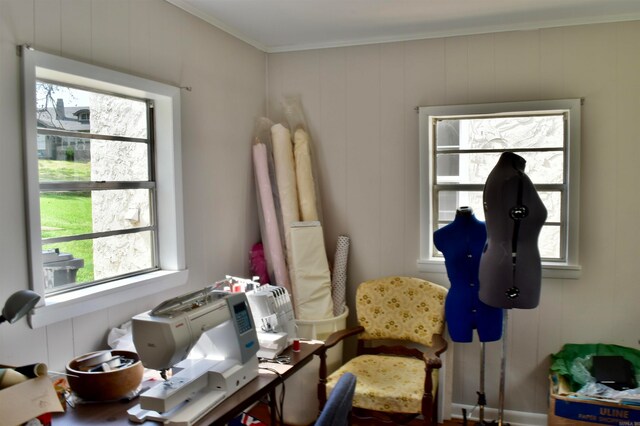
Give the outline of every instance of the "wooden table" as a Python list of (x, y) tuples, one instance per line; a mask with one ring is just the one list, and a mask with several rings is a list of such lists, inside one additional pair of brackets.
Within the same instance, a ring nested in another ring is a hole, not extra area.
[[(321, 348), (323, 344), (303, 341), (299, 352), (293, 352), (290, 346), (281, 355), (290, 357), (291, 361), (289, 365), (276, 364), (270, 363), (259, 365), (270, 368), (276, 368), (280, 373), (280, 377), (270, 371), (261, 369), (257, 377), (219, 404), (194, 425), (224, 425), (253, 404), (268, 396), (271, 409), (271, 424), (275, 426), (276, 387), (281, 384), (281, 378), (285, 380), (311, 361), (313, 357)], [(127, 410), (138, 403), (137, 398), (131, 401), (87, 404), (76, 404), (75, 408), (67, 407), (66, 413), (56, 414), (53, 419), (53, 425), (81, 425), (112, 426), (120, 424), (137, 424), (128, 419)], [(146, 421), (144, 425), (159, 425), (155, 422)]]

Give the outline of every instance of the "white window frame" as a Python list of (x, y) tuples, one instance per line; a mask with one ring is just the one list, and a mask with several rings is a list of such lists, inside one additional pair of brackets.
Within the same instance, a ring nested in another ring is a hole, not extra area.
[[(41, 295), (41, 300), (29, 316), (29, 323), (32, 328), (36, 328), (103, 309), (135, 299), (159, 293), (186, 283), (188, 276), (185, 259), (181, 155), (180, 88), (97, 66), (37, 51), (27, 46), (21, 46), (22, 69), (24, 148), (30, 275), (30, 288)], [(159, 270), (63, 293), (45, 297), (41, 234), (39, 177), (38, 172), (36, 106), (36, 82), (39, 78), (65, 84), (85, 87), (119, 95), (149, 99), (154, 102), (155, 120), (155, 153), (157, 196), (158, 248)]]
[(505, 114), (515, 112), (558, 111), (568, 111), (569, 116), (568, 135), (568, 145), (566, 149), (566, 165), (568, 169), (566, 193), (567, 203), (565, 239), (565, 261), (561, 262), (542, 261), (542, 276), (546, 278), (579, 278), (581, 271), (578, 249), (579, 235), (580, 153), (581, 99), (562, 99), (557, 100), (514, 102), (426, 107), (418, 107), (419, 118), (420, 198), (420, 257), (418, 261), (418, 269), (422, 272), (446, 273), (443, 257), (434, 256), (433, 235), (434, 229), (433, 216), (434, 172), (433, 121), (436, 117), (493, 114)]

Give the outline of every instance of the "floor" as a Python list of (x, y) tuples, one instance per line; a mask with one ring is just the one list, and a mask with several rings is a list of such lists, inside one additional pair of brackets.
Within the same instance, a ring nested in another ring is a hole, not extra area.
[[(250, 410), (249, 414), (259, 419), (269, 426), (274, 426), (269, 423), (270, 416), (268, 407), (265, 403), (260, 403)], [(374, 421), (367, 419), (360, 419), (354, 418), (353, 421), (352, 426), (390, 426), (393, 424), (379, 421)], [(441, 426), (458, 426), (462, 425), (462, 421), (453, 420), (449, 421), (445, 421)], [(422, 421), (414, 420), (406, 424), (406, 426), (423, 426)], [(284, 425), (288, 426), (292, 425)]]

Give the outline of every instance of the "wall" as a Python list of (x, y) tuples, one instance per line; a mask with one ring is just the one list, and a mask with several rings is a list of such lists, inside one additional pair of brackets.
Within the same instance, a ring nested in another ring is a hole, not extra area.
[[(180, 86), (191, 86), (193, 91), (182, 91), (182, 121), (183, 173), (186, 254), (190, 288), (199, 288), (222, 278), (227, 274), (246, 276), (248, 272), (248, 253), (251, 245), (259, 238), (250, 154), (251, 135), (255, 117), (265, 115), (265, 54), (192, 16), (162, 0), (0, 0), (0, 121), (2, 154), (0, 158), (1, 199), (0, 208), (0, 234), (2, 238), (0, 261), (0, 300), (2, 304), (13, 291), (28, 287), (28, 275), (23, 180), (20, 81), (20, 62), (16, 52), (16, 45), (27, 43), (41, 50)], [(74, 356), (105, 347), (107, 331), (174, 294), (167, 293), (153, 298), (138, 300), (32, 331), (24, 320), (13, 325), (0, 324), (0, 363), (17, 364), (46, 361), (52, 370), (60, 370)], [(173, 293), (188, 291), (184, 287)]]
[[(539, 308), (510, 311), (505, 409), (533, 413), (547, 412), (549, 354), (559, 351), (564, 343), (602, 342), (638, 347), (638, 335), (640, 287), (636, 244), (640, 236), (640, 227), (633, 225), (640, 207), (635, 170), (640, 151), (637, 141), (637, 123), (640, 116), (640, 22), (619, 23), (480, 35), (274, 54), (268, 56), (269, 117), (281, 121), (283, 96), (300, 95), (315, 143), (328, 251), (332, 254), (338, 234), (351, 236), (348, 297), (352, 301), (357, 283), (370, 278), (392, 274), (415, 275), (448, 285), (447, 276), (422, 274), (417, 270), (419, 213), (418, 116), (414, 108), (420, 106), (583, 97), (580, 250), (582, 277), (575, 280), (544, 279)], [(455, 344), (453, 403), (475, 405), (479, 375), (479, 344)], [(487, 344), (487, 392), (489, 407), (496, 407), (501, 343)]]

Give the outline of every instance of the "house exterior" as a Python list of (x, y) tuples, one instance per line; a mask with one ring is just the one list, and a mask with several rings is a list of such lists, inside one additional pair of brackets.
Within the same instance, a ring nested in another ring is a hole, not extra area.
[[(89, 133), (90, 127), (90, 112), (88, 107), (65, 107), (63, 98), (58, 98), (55, 108), (51, 107), (38, 111), (37, 123), (39, 128), (48, 129), (65, 130), (75, 132)], [(38, 134), (38, 152), (39, 158), (57, 160), (71, 160), (83, 162), (88, 162), (90, 159), (90, 140), (85, 138), (75, 137), (63, 137), (54, 135)]]

